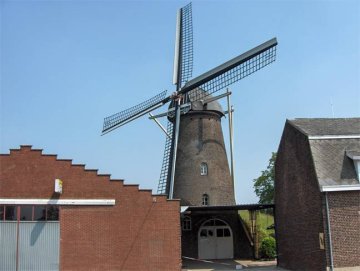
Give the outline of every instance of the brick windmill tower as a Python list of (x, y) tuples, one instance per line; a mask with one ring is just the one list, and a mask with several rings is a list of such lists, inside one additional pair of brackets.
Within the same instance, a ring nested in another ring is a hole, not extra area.
[[(190, 93), (189, 98), (191, 105), (191, 109), (181, 117), (178, 146), (177, 150), (176, 171), (174, 183), (174, 198), (181, 199), (181, 205), (186, 206), (203, 206), (226, 205), (235, 205), (234, 187), (230, 172), (229, 167), (221, 124), (221, 120), (225, 115), (221, 106), (216, 100), (206, 103), (199, 101), (191, 102), (192, 96)], [(199, 92), (203, 95), (205, 94), (202, 90), (197, 89), (193, 92)]]
[[(192, 8), (191, 3), (179, 10), (177, 18), (174, 70), (173, 82), (176, 88), (173, 94), (167, 96), (165, 91), (142, 103), (108, 117), (104, 119), (103, 134), (107, 133), (143, 115), (148, 114), (161, 126), (166, 135), (165, 150), (158, 188), (158, 194), (167, 194), (169, 199), (177, 198), (181, 200), (181, 204), (187, 206), (198, 206), (231, 205), (235, 204), (234, 187), (230, 173), (221, 125), (221, 120), (225, 113), (217, 100), (229, 96), (229, 92), (216, 96), (212, 96), (217, 92), (275, 61), (277, 44), (276, 37), (189, 81), (192, 76), (193, 51)], [(167, 112), (153, 116), (150, 112), (170, 102)], [(167, 117), (168, 121), (167, 128), (163, 128), (156, 119), (161, 117)]]

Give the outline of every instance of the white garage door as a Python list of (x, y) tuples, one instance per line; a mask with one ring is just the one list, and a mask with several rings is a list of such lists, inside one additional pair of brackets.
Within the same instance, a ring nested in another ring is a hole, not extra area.
[(198, 250), (200, 259), (228, 259), (233, 258), (233, 238), (231, 229), (226, 222), (218, 219), (210, 219), (204, 223), (200, 228), (198, 235)]

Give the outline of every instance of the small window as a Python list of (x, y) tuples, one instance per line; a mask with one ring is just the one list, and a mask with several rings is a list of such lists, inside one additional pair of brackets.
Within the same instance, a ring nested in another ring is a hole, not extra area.
[(202, 205), (204, 206), (208, 206), (209, 204), (209, 196), (207, 194), (203, 194), (202, 199)]
[(208, 174), (208, 167), (207, 163), (203, 162), (202, 164), (201, 162), (200, 168), (200, 172), (201, 176), (209, 175)]
[(58, 206), (50, 205), (51, 206), (47, 206), (47, 221), (58, 221), (59, 219), (59, 210)]
[(34, 206), (34, 220), (37, 221), (45, 221), (46, 219), (46, 206)]
[(190, 231), (191, 229), (191, 218), (186, 216), (182, 221), (182, 229), (185, 231)]
[(18, 206), (0, 205), (0, 220), (13, 221), (17, 221), (19, 216), (19, 221), (59, 221), (59, 207), (55, 205), (40, 206), (38, 205), (24, 205)]
[(32, 214), (33, 206), (21, 206), (20, 209), (20, 220), (23, 221), (32, 221)]
[(200, 233), (200, 237), (202, 238), (206, 238), (207, 236), (207, 230), (206, 229), (202, 229)]
[(4, 206), (2, 205), (0, 205), (0, 221), (3, 220), (4, 220), (4, 214), (5, 214), (4, 210)]
[(12, 221), (17, 220), (17, 207), (15, 206), (5, 206), (5, 220), (8, 220)]
[(217, 229), (217, 237), (224, 237), (224, 229), (220, 228), (221, 229)]
[(214, 219), (214, 225), (217, 226), (226, 226), (226, 223), (220, 220), (216, 219)]
[(230, 230), (227, 228), (225, 228), (224, 231), (224, 237), (230, 237), (231, 235)]

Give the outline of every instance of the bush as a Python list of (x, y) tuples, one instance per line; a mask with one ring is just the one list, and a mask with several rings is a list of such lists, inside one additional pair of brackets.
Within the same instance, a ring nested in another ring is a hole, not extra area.
[(262, 257), (265, 258), (272, 259), (276, 257), (276, 242), (274, 238), (270, 236), (268, 236), (263, 239), (260, 246), (260, 252)]

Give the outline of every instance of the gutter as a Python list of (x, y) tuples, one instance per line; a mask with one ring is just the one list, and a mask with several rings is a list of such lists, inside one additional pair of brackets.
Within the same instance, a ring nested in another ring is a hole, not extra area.
[(349, 191), (360, 191), (360, 184), (356, 184), (354, 185), (337, 185), (321, 186), (320, 189), (321, 192), (332, 192)]
[(311, 140), (323, 140), (340, 139), (360, 139), (360, 135), (308, 135), (308, 139)]
[(108, 206), (115, 205), (115, 199), (18, 199), (0, 198), (0, 204), (19, 205), (72, 205), (99, 206), (103, 205)]

